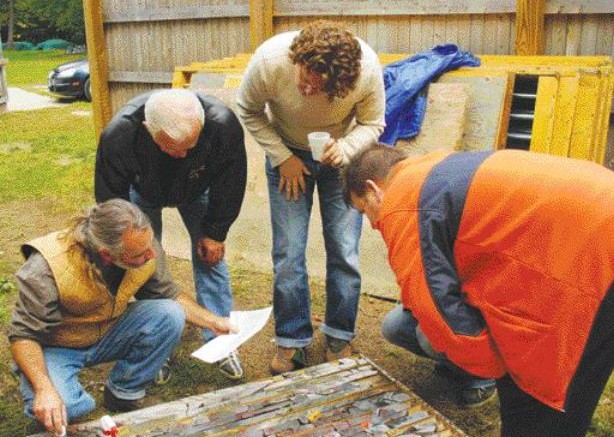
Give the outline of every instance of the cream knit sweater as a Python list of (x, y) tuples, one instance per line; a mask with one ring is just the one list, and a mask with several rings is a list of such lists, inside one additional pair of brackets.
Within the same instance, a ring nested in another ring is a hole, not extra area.
[(288, 55), (291, 42), (298, 32), (286, 32), (275, 36), (264, 42), (255, 52), (244, 75), (238, 99), (238, 114), (245, 126), (265, 151), (274, 166), (278, 166), (293, 154), (286, 146), (308, 150), (307, 133), (314, 131), (327, 131), (337, 141), (344, 155), (344, 163), (361, 148), (376, 143), (384, 128), (385, 100), (382, 71), (376, 54), (364, 41), (360, 40), (362, 52), (362, 68), (355, 89), (342, 99), (335, 98), (331, 103), (324, 92), (313, 96), (302, 96), (295, 82), (294, 67)]

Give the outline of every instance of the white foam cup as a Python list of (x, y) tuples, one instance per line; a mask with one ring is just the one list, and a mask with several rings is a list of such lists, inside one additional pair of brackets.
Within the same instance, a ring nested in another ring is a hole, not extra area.
[(312, 155), (313, 159), (318, 161), (320, 160), (324, 150), (324, 146), (327, 144), (330, 139), (330, 134), (327, 132), (312, 132), (308, 134), (308, 140)]

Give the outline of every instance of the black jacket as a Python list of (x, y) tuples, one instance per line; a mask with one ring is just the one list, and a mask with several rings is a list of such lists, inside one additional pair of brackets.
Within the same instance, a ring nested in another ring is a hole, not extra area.
[(243, 129), (233, 112), (216, 98), (196, 93), (204, 109), (205, 123), (195, 147), (189, 151), (185, 158), (175, 159), (162, 152), (143, 124), (145, 102), (152, 93), (145, 93), (131, 100), (114, 116), (101, 135), (96, 158), (95, 181), (95, 195), (98, 203), (112, 198), (128, 199), (131, 185), (146, 200), (161, 207), (182, 205), (191, 202), (208, 190), (209, 200), (208, 211), (202, 222), (203, 236), (219, 241), (224, 241), (230, 226), (238, 216), (245, 192), (247, 167)]

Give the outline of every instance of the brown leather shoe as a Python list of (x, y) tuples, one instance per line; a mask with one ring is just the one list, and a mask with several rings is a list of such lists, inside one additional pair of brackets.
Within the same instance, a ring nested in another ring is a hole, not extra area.
[(341, 359), (350, 357), (354, 352), (353, 348), (349, 342), (337, 339), (334, 339), (327, 337), (326, 360), (329, 362), (335, 361)]
[(286, 348), (278, 346), (277, 351), (271, 362), (270, 369), (272, 374), (275, 375), (288, 372), (306, 367), (306, 351), (302, 348)]

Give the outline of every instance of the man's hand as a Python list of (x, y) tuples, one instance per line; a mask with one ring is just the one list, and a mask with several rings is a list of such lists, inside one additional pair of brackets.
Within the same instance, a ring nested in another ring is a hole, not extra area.
[(210, 329), (215, 335), (234, 333), (238, 332), (238, 330), (230, 321), (229, 317), (221, 317), (216, 315), (199, 305), (193, 297), (181, 291), (177, 296), (177, 301), (184, 309), (186, 316), (186, 320), (190, 323), (195, 325), (200, 328)]
[(303, 175), (304, 174), (310, 175), (311, 174), (301, 159), (294, 154), (279, 166), (280, 180), (278, 187), (278, 192), (286, 191), (286, 199), (288, 202), (291, 198), (298, 201), (300, 195), (299, 190), (305, 193), (305, 181)]
[(66, 408), (57, 390), (54, 386), (48, 374), (41, 345), (34, 340), (26, 339), (19, 339), (11, 343), (10, 347), (13, 358), (20, 370), (24, 374), (31, 384), (34, 390), (34, 399), (32, 405), (33, 412), (35, 416), (46, 428), (50, 432), (60, 435), (62, 434), (62, 427), (67, 425), (67, 415)]
[(218, 335), (229, 334), (238, 332), (238, 328), (229, 321), (231, 320), (227, 317), (221, 317), (211, 314), (211, 319), (208, 327), (216, 336)]
[(325, 146), (320, 162), (325, 165), (328, 165), (335, 168), (341, 166), (343, 159), (343, 153), (336, 140), (331, 139)]
[(58, 435), (62, 435), (62, 428), (67, 426), (67, 415), (65, 406), (56, 389), (52, 386), (49, 386), (36, 391), (32, 406), (34, 414), (38, 420), (42, 423), (49, 432)]
[(207, 237), (204, 237), (199, 240), (197, 248), (198, 256), (208, 265), (215, 265), (223, 259), (225, 252), (225, 243), (217, 241)]

